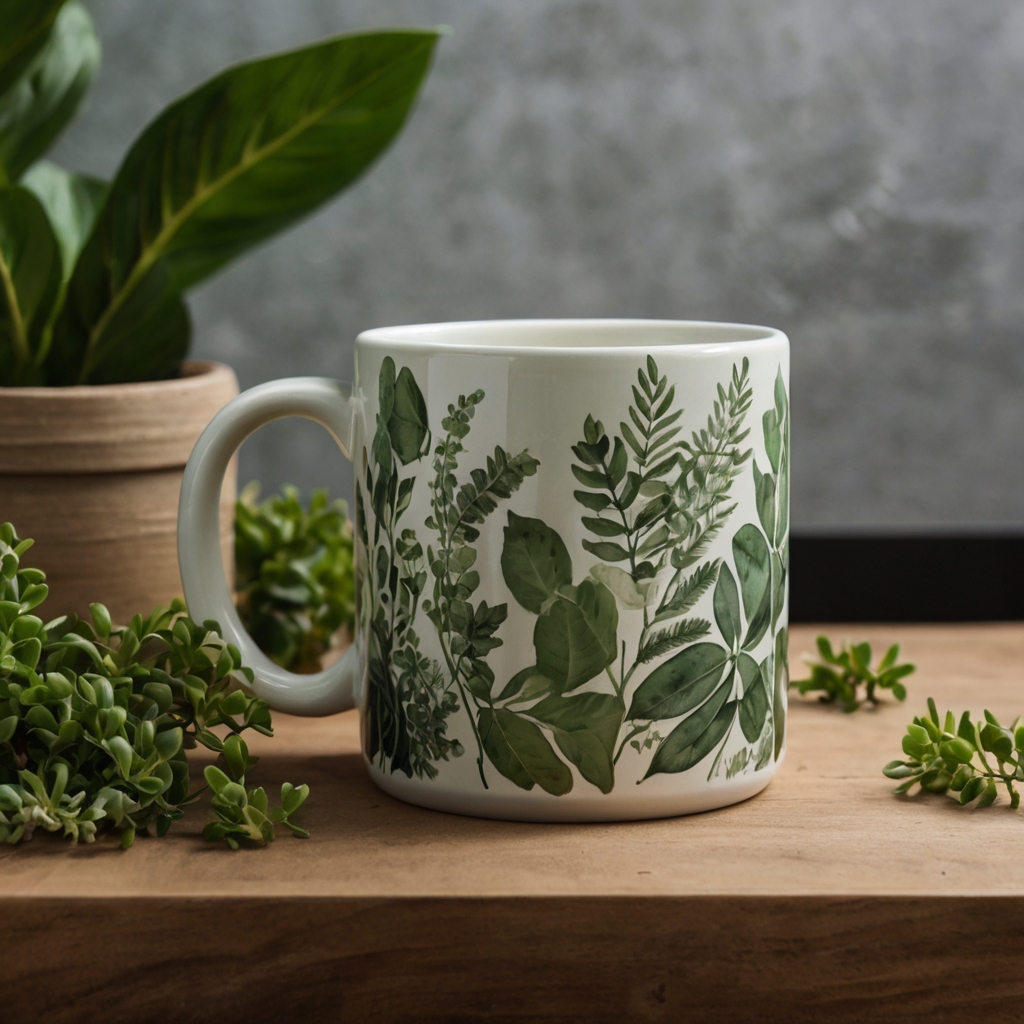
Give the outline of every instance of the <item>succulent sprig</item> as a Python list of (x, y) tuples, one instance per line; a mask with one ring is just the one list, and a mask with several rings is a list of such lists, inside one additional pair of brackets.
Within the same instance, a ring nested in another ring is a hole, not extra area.
[(900, 648), (898, 644), (891, 645), (875, 668), (871, 669), (872, 649), (868, 642), (849, 645), (844, 643), (839, 651), (835, 652), (828, 638), (820, 634), (816, 642), (821, 661), (807, 660), (810, 671), (810, 678), (790, 681), (789, 686), (797, 688), (802, 695), (815, 692), (820, 693), (820, 701), (827, 703), (839, 701), (846, 712), (853, 712), (865, 703), (877, 704), (879, 699), (877, 691), (881, 689), (889, 690), (900, 702), (906, 698), (906, 687), (899, 681), (915, 671), (915, 666), (909, 663), (897, 664)]
[(236, 601), (241, 620), (261, 650), (279, 665), (296, 672), (317, 672), (340, 629), (354, 627), (353, 531), (345, 501), (330, 499), (326, 489), (314, 489), (306, 506), (296, 488), (286, 484), (279, 493), (259, 502), (259, 484), (253, 481), (244, 488), (236, 505), (235, 531)]
[[(34, 830), (61, 832), (73, 842), (92, 842), (101, 827), (119, 831), (123, 847), (131, 846), (138, 832), (152, 828), (161, 836), (185, 813), (184, 808), (205, 790), (191, 788), (187, 752), (201, 745), (219, 754), (230, 777), (240, 785), (255, 762), (240, 734), (250, 729), (268, 736), (273, 732), (268, 705), (243, 687), (253, 679), (236, 648), (221, 637), (216, 622), (192, 622), (180, 600), (120, 628), (113, 625), (106, 607), (93, 603), (89, 621), (70, 614), (47, 622), (32, 613), (48, 596), (43, 572), (20, 564), (32, 541), (20, 541), (10, 523), (0, 525), (0, 842), (13, 844), (30, 838)], [(238, 823), (232, 790), (226, 804), (216, 793), (211, 807), (222, 828), (208, 831), (206, 838), (230, 840)], [(279, 812), (269, 812), (259, 795), (247, 797), (272, 822), (292, 827), (291, 816), (298, 807), (291, 795)], [(273, 838), (272, 830), (260, 829), (260, 842)]]
[(916, 785), (928, 792), (950, 794), (962, 805), (974, 803), (979, 808), (990, 806), (997, 798), (999, 784), (1005, 787), (1013, 810), (1019, 806), (1020, 794), (1015, 784), (1024, 781), (1024, 719), (1018, 717), (1011, 727), (1004, 727), (987, 709), (982, 720), (972, 720), (970, 711), (964, 711), (958, 721), (951, 710), (940, 718), (934, 699), (928, 698), (928, 715), (915, 717), (903, 738), (902, 747), (907, 759), (890, 761), (883, 770), (886, 777), (900, 781), (894, 792), (906, 793)]

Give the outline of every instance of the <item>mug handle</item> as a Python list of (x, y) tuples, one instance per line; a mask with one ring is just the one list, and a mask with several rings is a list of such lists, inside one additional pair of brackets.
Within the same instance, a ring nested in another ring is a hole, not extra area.
[(330, 432), (347, 458), (351, 457), (358, 400), (352, 396), (350, 385), (325, 378), (303, 377), (272, 381), (244, 392), (219, 411), (198, 439), (185, 469), (178, 510), (178, 548), (180, 572), (190, 616), (198, 623), (212, 618), (220, 624), (223, 637), (238, 646), (243, 662), (254, 671), (253, 691), (278, 711), (303, 716), (329, 715), (355, 707), (358, 660), (354, 643), (335, 664), (317, 674), (299, 675), (274, 664), (251, 639), (237, 614), (224, 573), (219, 538), (219, 501), (225, 471), (238, 446), (258, 428), (274, 420), (296, 415), (318, 422)]

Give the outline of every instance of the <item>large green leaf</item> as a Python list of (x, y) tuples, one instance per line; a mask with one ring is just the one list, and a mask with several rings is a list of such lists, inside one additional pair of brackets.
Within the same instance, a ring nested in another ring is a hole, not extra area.
[(528, 611), (538, 614), (554, 599), (558, 588), (572, 583), (572, 563), (567, 549), (559, 534), (539, 519), (519, 516), (509, 510), (508, 524), (505, 528), (501, 560), (502, 573), (506, 584), (518, 603)]
[(774, 694), (773, 698), (774, 756), (777, 761), (784, 747), (787, 712), (787, 694), (789, 682), (788, 653), (788, 631), (783, 627), (776, 636), (774, 656)]
[(773, 409), (765, 412), (762, 418), (762, 423), (765, 447), (773, 472), (778, 473), (779, 469), (779, 462), (782, 446), (782, 428), (778, 412)]
[(769, 699), (762, 673), (762, 669), (755, 660), (745, 653), (740, 653), (737, 665), (743, 684), (743, 695), (739, 704), (739, 719), (742, 731), (748, 742), (756, 742), (763, 729), (769, 705)]
[(771, 554), (767, 542), (759, 529), (751, 524), (743, 525), (734, 537), (732, 545), (744, 611), (749, 626), (742, 645), (747, 650), (755, 648), (768, 629), (771, 611)]
[(722, 563), (713, 597), (713, 608), (716, 621), (723, 638), (731, 649), (741, 634), (740, 603), (735, 579), (728, 565)]
[(108, 184), (98, 179), (68, 171), (48, 161), (39, 161), (30, 168), (22, 178), (21, 184), (35, 194), (44, 207), (60, 247), (64, 278), (69, 277), (75, 261), (93, 227), (108, 190)]
[(781, 558), (773, 552), (772, 557), (772, 572), (773, 576), (772, 593), (772, 606), (771, 623), (773, 630), (782, 611), (785, 600), (788, 559), (788, 540), (784, 546)]
[(508, 710), (484, 708), (479, 712), (478, 725), (483, 747), (488, 757), (500, 773), (522, 789), (531, 790), (535, 784), (554, 796), (563, 795), (571, 790), (573, 784), (572, 773), (559, 758), (537, 725)]
[(585, 580), (576, 588), (574, 600), (559, 596), (549, 608), (538, 617), (534, 632), (534, 641), (538, 670), (554, 682), (561, 691), (571, 690), (593, 678), (616, 658), (618, 613), (614, 597), (604, 585)]
[(739, 580), (744, 612), (749, 623), (762, 602), (770, 582), (770, 553), (768, 544), (760, 530), (752, 524), (746, 524), (739, 529), (733, 539), (732, 546), (736, 571)]
[(378, 382), (379, 414), (380, 422), (387, 424), (392, 414), (394, 407), (396, 375), (396, 367), (392, 356), (385, 356), (382, 362)]
[(46, 334), (48, 324), (61, 284), (60, 252), (43, 207), (32, 193), (20, 186), (0, 187), (0, 387), (35, 383), (35, 360)]
[(732, 676), (729, 680), (720, 687), (705, 704), (678, 725), (659, 745), (645, 778), (660, 773), (679, 773), (692, 768), (707, 756), (724, 736), (735, 715), (736, 701), (727, 701), (732, 685)]
[(762, 473), (754, 459), (752, 466), (755, 484), (755, 492), (758, 515), (767, 537), (773, 538), (775, 534), (775, 499), (776, 487), (774, 475)]
[(402, 367), (395, 382), (393, 406), (387, 424), (392, 446), (404, 466), (421, 458), (428, 452), (430, 432), (427, 423), (426, 403), (412, 373), (408, 367)]
[(0, 95), (4, 94), (17, 80), (46, 42), (52, 25), (65, 0), (3, 0), (2, 13), (0, 20)]
[(152, 344), (137, 325), (160, 302), (202, 280), (247, 249), (298, 220), (351, 184), (381, 153), (401, 129), (428, 68), (438, 35), (436, 31), (379, 31), (343, 37), (231, 68), (167, 108), (138, 138), (116, 174), (104, 212), (73, 273), (49, 368), (52, 383), (128, 380), (122, 369), (128, 346)]
[(550, 728), (557, 744), (565, 757), (578, 768), (583, 778), (597, 787), (604, 793), (610, 792), (614, 785), (613, 755), (615, 742), (623, 719), (624, 705), (616, 695), (585, 693), (565, 697), (552, 694), (524, 713)]
[(515, 703), (532, 700), (548, 695), (554, 687), (553, 682), (539, 672), (535, 666), (530, 666), (515, 674), (502, 690), (497, 698), (498, 702), (516, 698)]
[(689, 646), (657, 667), (636, 689), (627, 717), (630, 721), (665, 720), (680, 716), (704, 702), (717, 686), (729, 661), (729, 652), (716, 643), (702, 642)]
[(17, 180), (29, 165), (45, 152), (74, 115), (99, 65), (100, 46), (87, 10), (79, 0), (69, 0), (56, 18), (44, 46), (22, 76), (0, 99), (0, 159), (10, 179)]

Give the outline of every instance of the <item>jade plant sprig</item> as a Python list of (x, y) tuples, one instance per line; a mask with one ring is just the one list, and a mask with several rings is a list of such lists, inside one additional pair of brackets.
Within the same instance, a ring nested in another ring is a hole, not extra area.
[(93, 604), (89, 621), (70, 615), (46, 623), (33, 612), (48, 596), (43, 572), (20, 564), (32, 541), (19, 541), (10, 523), (0, 525), (0, 841), (13, 844), (29, 838), (35, 829), (62, 833), (73, 842), (93, 840), (100, 827), (119, 831), (123, 847), (131, 846), (138, 832), (152, 828), (162, 836), (206, 787), (191, 789), (187, 752), (201, 745), (220, 754), (230, 781), (244, 792), (216, 787), (212, 806), (218, 827), (205, 833), (209, 839), (270, 841), (277, 822), (302, 835), (291, 818), (309, 791), (285, 786), (281, 808), (270, 812), (262, 790), (244, 790), (245, 773), (256, 763), (239, 734), (247, 730), (273, 735), (269, 707), (240, 685), (253, 679), (235, 647), (221, 638), (216, 622), (193, 623), (180, 601), (115, 628), (104, 605)]
[(353, 532), (345, 501), (330, 499), (326, 489), (313, 490), (308, 505), (304, 505), (296, 488), (288, 485), (261, 502), (258, 483), (252, 482), (244, 488), (236, 505), (235, 531), (236, 601), (243, 624), (264, 653), (281, 666), (297, 672), (316, 672), (322, 668), (321, 659), (330, 648), (337, 632), (345, 626), (351, 633), (354, 623)]
[[(835, 652), (827, 636), (819, 635), (816, 641), (821, 660), (817, 662), (808, 660), (811, 675), (807, 679), (791, 681), (788, 686), (797, 688), (802, 695), (813, 692), (820, 692), (822, 702), (840, 701), (845, 712), (854, 712), (864, 703), (878, 704), (878, 689), (890, 690), (899, 701), (906, 699), (906, 690), (900, 680), (916, 671), (913, 664), (897, 664), (900, 648), (898, 644), (891, 645), (875, 669), (871, 669), (872, 647), (866, 642), (850, 645), (844, 643), (839, 652)], [(861, 697), (861, 686), (865, 690)]]
[(929, 792), (948, 793), (964, 806), (977, 800), (976, 807), (987, 807), (996, 800), (1000, 783), (1006, 788), (1012, 810), (1018, 807), (1021, 797), (1014, 783), (1024, 782), (1024, 719), (1018, 718), (1010, 728), (1005, 727), (986, 709), (983, 720), (973, 721), (969, 711), (964, 711), (958, 722), (950, 710), (940, 719), (934, 699), (928, 698), (928, 715), (913, 718), (901, 745), (908, 759), (890, 761), (883, 770), (886, 777), (900, 781), (895, 793), (906, 793), (916, 785)]

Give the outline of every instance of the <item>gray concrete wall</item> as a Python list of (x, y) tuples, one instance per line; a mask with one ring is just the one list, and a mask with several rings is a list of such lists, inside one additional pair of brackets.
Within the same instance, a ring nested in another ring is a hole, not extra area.
[[(404, 135), (366, 179), (311, 220), (240, 262), (192, 295), (197, 354), (232, 363), (246, 386), (284, 374), (349, 374), (353, 337), (364, 327), (402, 322), (508, 316), (643, 316), (724, 319), (768, 323), (788, 331), (793, 343), (794, 526), (805, 529), (1024, 523), (1024, 157), (1024, 7), (1012, 0), (627, 0), (90, 0), (105, 45), (105, 62), (86, 109), (58, 147), (58, 158), (76, 168), (109, 175), (136, 133), (166, 102), (233, 61), (341, 31), (391, 24), (451, 24), (421, 103)], [(349, 488), (350, 474), (314, 427), (300, 424), (267, 428), (243, 452), (242, 477)]]

